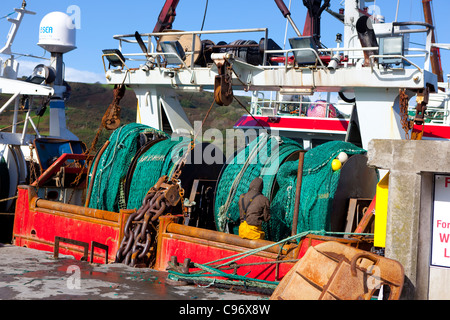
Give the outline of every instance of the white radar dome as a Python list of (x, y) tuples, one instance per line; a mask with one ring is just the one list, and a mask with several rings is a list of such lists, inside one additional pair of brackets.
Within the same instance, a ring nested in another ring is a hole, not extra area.
[(70, 17), (66, 13), (60, 12), (52, 12), (48, 14), (41, 20), (39, 32), (39, 40), (38, 45), (50, 52), (59, 53), (66, 53), (76, 48), (75, 40), (76, 38), (76, 30), (75, 25)]

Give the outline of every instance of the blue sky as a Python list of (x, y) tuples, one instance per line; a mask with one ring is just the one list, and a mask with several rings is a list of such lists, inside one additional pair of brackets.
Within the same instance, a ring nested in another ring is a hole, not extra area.
[[(45, 51), (37, 45), (40, 20), (48, 13), (54, 11), (66, 12), (71, 5), (79, 6), (81, 27), (77, 32), (77, 49), (64, 55), (66, 66), (66, 77), (68, 81), (104, 82), (103, 67), (101, 56), (102, 49), (119, 47), (112, 35), (133, 33), (137, 31), (144, 33), (152, 31), (165, 0), (130, 0), (126, 1), (110, 0), (27, 0), (27, 9), (38, 13), (33, 16), (26, 16), (13, 46), (13, 51), (41, 56)], [(229, 0), (225, 1), (209, 0), (209, 5), (204, 30), (269, 27), (269, 36), (283, 47), (286, 24), (285, 20), (272, 0), (257, 1)], [(199, 30), (201, 27), (206, 0), (180, 0), (173, 29), (184, 30)], [(450, 43), (449, 22), (450, 0), (433, 0), (438, 42), (443, 43)], [(422, 0), (400, 0), (399, 21), (423, 21)], [(343, 32), (342, 24), (324, 11), (322, 18), (322, 42), (329, 47), (335, 47), (334, 39), (337, 32)], [(375, 4), (381, 8), (381, 14), (385, 16), (387, 21), (392, 21), (395, 17), (397, 0), (376, 0)], [(292, 0), (291, 9), (292, 17), (302, 31), (306, 12), (301, 0)], [(2, 17), (12, 12), (14, 7), (20, 7), (23, 0), (2, 0), (0, 15)], [(4, 45), (10, 24), (6, 19), (0, 19), (0, 47)], [(441, 50), (444, 74), (450, 74), (450, 50)], [(28, 72), (32, 66), (42, 61), (21, 57), (22, 72)], [(340, 0), (331, 0), (332, 9), (338, 12)], [(259, 40), (261, 35), (248, 35), (250, 40)], [(289, 26), (287, 38), (296, 36)], [(291, 0), (285, 0), (287, 6)], [(222, 39), (212, 39), (217, 42)], [(238, 39), (223, 39), (229, 41)], [(49, 52), (44, 56), (49, 58)], [(369, 7), (375, 3), (368, 3)]]

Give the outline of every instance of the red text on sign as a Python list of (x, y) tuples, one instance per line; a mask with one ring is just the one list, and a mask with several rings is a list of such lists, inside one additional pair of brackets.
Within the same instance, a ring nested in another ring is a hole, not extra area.
[(444, 243), (442, 242), (448, 243), (449, 237), (450, 239), (450, 234), (445, 234), (439, 233), (440, 239), (441, 242)]
[(437, 220), (437, 227), (440, 228), (450, 228), (450, 223), (440, 220)]
[(446, 177), (445, 180), (445, 188), (447, 188), (450, 183), (450, 177)]

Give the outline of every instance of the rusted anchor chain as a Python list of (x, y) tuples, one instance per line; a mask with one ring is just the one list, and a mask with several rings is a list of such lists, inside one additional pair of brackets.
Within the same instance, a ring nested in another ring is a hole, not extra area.
[(124, 236), (116, 255), (116, 262), (123, 263), (130, 266), (137, 267), (151, 267), (156, 257), (157, 234), (158, 226), (158, 218), (164, 214), (170, 214), (180, 202), (182, 192), (179, 184), (170, 179), (166, 176), (162, 176), (155, 185), (148, 192), (144, 198), (142, 205), (137, 211), (130, 215), (124, 229)]

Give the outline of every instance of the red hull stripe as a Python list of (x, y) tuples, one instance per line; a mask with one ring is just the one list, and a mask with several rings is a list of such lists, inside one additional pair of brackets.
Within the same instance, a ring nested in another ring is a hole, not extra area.
[(297, 131), (330, 131), (334, 131), (342, 133), (346, 133), (348, 127), (349, 121), (344, 119), (330, 118), (318, 118), (296, 117), (272, 117), (254, 116), (255, 120), (253, 117), (244, 115), (236, 123), (234, 127), (237, 128), (249, 128), (260, 127), (261, 125), (266, 128), (281, 129)]
[[(242, 129), (249, 128), (256, 128), (261, 127), (289, 131), (307, 131), (332, 132), (345, 134), (349, 125), (349, 121), (345, 119), (329, 118), (287, 117), (270, 117), (256, 116), (252, 117), (244, 114), (236, 123), (233, 127)], [(424, 137), (431, 139), (450, 139), (450, 126), (435, 124), (426, 124), (424, 130)], [(421, 131), (421, 126), (414, 125), (414, 131)]]
[[(423, 136), (427, 138), (434, 139), (450, 139), (450, 126), (444, 125), (435, 125), (425, 124)], [(421, 128), (423, 127), (415, 125), (414, 130), (415, 132), (419, 132), (423, 129)]]

